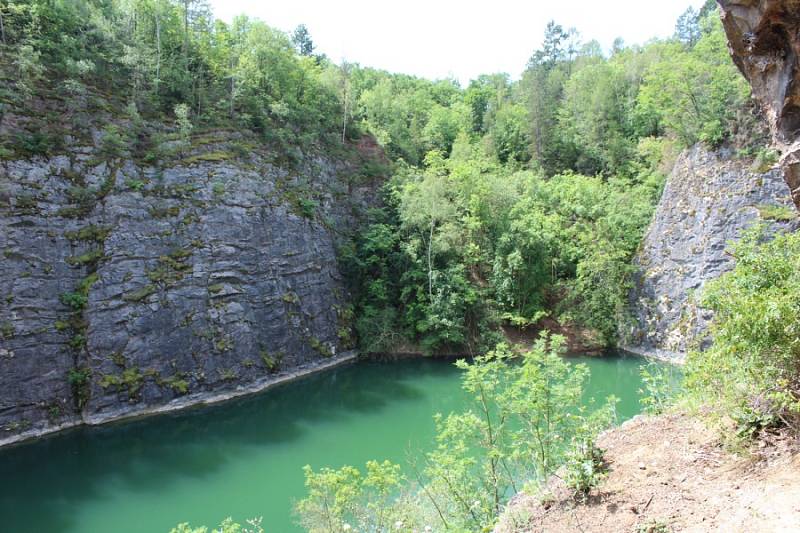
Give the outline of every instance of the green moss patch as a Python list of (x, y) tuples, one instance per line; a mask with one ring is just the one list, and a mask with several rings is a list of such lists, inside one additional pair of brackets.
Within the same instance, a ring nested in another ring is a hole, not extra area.
[(182, 162), (184, 165), (189, 165), (201, 162), (221, 162), (233, 159), (235, 156), (231, 152), (221, 151), (213, 151), (209, 152), (206, 152), (186, 158)]
[(123, 295), (123, 300), (127, 302), (141, 302), (157, 291), (156, 287), (152, 285), (146, 285), (140, 289)]
[(761, 204), (756, 206), (760, 217), (765, 220), (772, 220), (782, 222), (794, 221), (797, 217), (797, 213), (794, 209), (784, 206), (769, 204)]

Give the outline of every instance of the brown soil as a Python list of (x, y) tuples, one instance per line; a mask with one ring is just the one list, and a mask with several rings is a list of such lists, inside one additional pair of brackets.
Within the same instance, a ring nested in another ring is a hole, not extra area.
[(539, 321), (536, 325), (525, 328), (520, 328), (508, 325), (502, 326), (502, 330), (507, 340), (511, 343), (529, 349), (539, 337), (542, 331), (546, 330), (553, 334), (565, 336), (567, 353), (574, 354), (599, 355), (605, 352), (606, 348), (599, 333), (590, 329), (571, 324), (563, 324), (551, 318), (547, 317)]
[(576, 503), (563, 483), (555, 479), (549, 486), (550, 498), (521, 495), (514, 499), (504, 514), (495, 533), (530, 532), (655, 533), (684, 531), (699, 532), (711, 531), (751, 533), (800, 531), (800, 455), (795, 442), (784, 437), (769, 434), (750, 451), (738, 456), (726, 451), (712, 432), (696, 419), (685, 415), (664, 415), (656, 417), (640, 416), (600, 436), (598, 443), (605, 450), (609, 468), (608, 476), (584, 503)]

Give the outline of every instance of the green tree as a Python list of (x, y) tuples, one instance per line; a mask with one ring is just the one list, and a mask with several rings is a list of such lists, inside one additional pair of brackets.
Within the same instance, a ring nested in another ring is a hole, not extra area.
[[(436, 446), (426, 457), (422, 468), (412, 465), (416, 480), (412, 483), (402, 475), (400, 467), (387, 463), (368, 463), (366, 476), (354, 468), (345, 466), (339, 470), (323, 469), (316, 473), (306, 466), (307, 496), (296, 507), (303, 525), (311, 532), (380, 531), (389, 524), (399, 529), (417, 530), (439, 524), (444, 530), (465, 531), (482, 531), (490, 529), (503, 505), (522, 488), (525, 479), (543, 482), (568, 460), (567, 481), (583, 495), (600, 480), (601, 453), (594, 445), (592, 436), (613, 419), (615, 400), (611, 398), (601, 407), (590, 411), (582, 406), (582, 390), (589, 373), (584, 365), (573, 365), (563, 358), (564, 338), (543, 335), (518, 362), (508, 346), (502, 345), (470, 362), (460, 361), (456, 365), (463, 370), (462, 387), (470, 399), (469, 407), (461, 412), (435, 416)], [(591, 469), (587, 469), (587, 457), (591, 462)]]
[(658, 115), (665, 126), (672, 131), (687, 145), (701, 140), (716, 146), (731, 135), (738, 112), (746, 106), (750, 91), (749, 86), (730, 59), (727, 50), (727, 43), (718, 18), (712, 14), (703, 21), (709, 31), (688, 51), (680, 42), (660, 44), (662, 58), (650, 66), (638, 98), (638, 104), (642, 112)]
[(568, 166), (572, 151), (561, 136), (558, 127), (558, 112), (565, 84), (570, 75), (572, 62), (576, 53), (575, 30), (565, 31), (562, 26), (550, 22), (547, 26), (542, 47), (533, 53), (519, 87), (523, 93), (529, 116), (532, 159), (549, 175), (554, 174)]
[(457, 213), (452, 196), (452, 190), (449, 184), (441, 153), (433, 152), (428, 155), (428, 168), (420, 180), (406, 183), (402, 192), (400, 208), (400, 216), (403, 226), (409, 231), (417, 235), (424, 249), (424, 258), (427, 274), (427, 288), (429, 299), (433, 300), (435, 273), (435, 251), (446, 246), (446, 241), (440, 239), (442, 226), (453, 220)]
[(310, 56), (313, 54), (315, 47), (313, 41), (307, 28), (304, 24), (300, 24), (295, 29), (292, 35), (292, 42), (300, 55), (305, 56)]
[(529, 150), (530, 144), (529, 131), (527, 121), (527, 111), (523, 105), (514, 103), (508, 103), (500, 106), (493, 118), (493, 122), (489, 128), (488, 134), (491, 139), (498, 160), (502, 163), (526, 163), (530, 158)]
[(700, 26), (700, 18), (698, 13), (693, 7), (689, 7), (678, 19), (676, 24), (675, 33), (676, 39), (688, 47), (693, 47), (700, 38), (702, 34)]
[(305, 498), (298, 502), (295, 508), (302, 526), (310, 533), (345, 533), (349, 531), (388, 531), (395, 528), (397, 521), (408, 527), (412, 511), (407, 509), (404, 501), (397, 493), (407, 481), (401, 474), (400, 466), (387, 462), (368, 461), (366, 465), (366, 474), (351, 466), (345, 466), (337, 470), (324, 468), (317, 472), (307, 465), (304, 469), (307, 494)]
[(564, 98), (559, 119), (559, 123), (572, 144), (582, 148), (575, 164), (576, 170), (590, 175), (601, 172), (610, 174), (624, 170), (624, 165), (631, 159), (635, 146), (634, 132), (632, 126), (632, 112), (638, 87), (631, 83), (620, 61), (606, 61), (601, 59), (594, 63), (582, 67), (573, 74), (566, 84)]
[(690, 394), (720, 422), (733, 421), (739, 436), (752, 437), (764, 428), (773, 425), (787, 425), (795, 434), (800, 433), (800, 350), (797, 340), (800, 336), (800, 323), (797, 312), (797, 303), (800, 297), (800, 279), (798, 265), (800, 254), (800, 235), (785, 233), (766, 243), (757, 227), (730, 249), (737, 263), (734, 270), (707, 285), (702, 296), (702, 303), (715, 312), (711, 328), (713, 343), (708, 349), (691, 353), (688, 360), (685, 384)]

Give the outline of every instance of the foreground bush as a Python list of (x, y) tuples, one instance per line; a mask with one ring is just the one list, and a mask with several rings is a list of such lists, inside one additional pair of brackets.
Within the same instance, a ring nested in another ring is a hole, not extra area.
[(731, 249), (736, 261), (735, 269), (708, 285), (703, 297), (703, 304), (715, 311), (712, 331), (714, 342), (708, 350), (691, 354), (688, 362), (686, 385), (689, 394), (710, 408), (718, 421), (735, 423), (739, 437), (751, 437), (766, 427), (780, 425), (788, 427), (795, 433), (800, 433), (800, 234), (782, 235), (767, 243), (760, 242), (760, 233), (754, 230)]
[(302, 525), (311, 532), (386, 531), (393, 529), (424, 531), (428, 528), (462, 531), (486, 531), (492, 527), (504, 504), (521, 489), (526, 480), (545, 480), (564, 465), (564, 477), (578, 496), (585, 495), (601, 478), (601, 452), (594, 446), (593, 435), (611, 419), (615, 402), (610, 398), (604, 408), (589, 412), (582, 405), (582, 391), (589, 372), (585, 365), (573, 365), (561, 357), (565, 340), (544, 335), (518, 362), (508, 346), (502, 344), (472, 362), (458, 361), (458, 366), (464, 371), (462, 386), (472, 399), (471, 406), (462, 412), (436, 416), (436, 448), (428, 454), (422, 465), (409, 464), (412, 480), (403, 474), (400, 467), (389, 463), (368, 462), (365, 474), (348, 465), (339, 470), (323, 469), (316, 472), (306, 466), (307, 497), (295, 506)]

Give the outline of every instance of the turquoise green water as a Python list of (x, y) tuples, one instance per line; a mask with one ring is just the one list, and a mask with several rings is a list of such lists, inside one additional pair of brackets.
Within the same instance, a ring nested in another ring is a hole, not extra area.
[[(125, 423), (76, 430), (0, 452), (0, 530), (11, 532), (105, 532), (126, 533), (165, 532), (180, 521), (212, 525), (229, 515), (238, 520), (262, 516), (268, 533), (297, 532), (291, 513), (292, 502), (304, 495), (302, 465), (339, 467), (344, 464), (362, 465), (371, 458), (403, 462), (408, 453), (416, 454), (430, 446), (433, 431), (432, 414), (461, 408), (465, 398), (460, 391), (459, 372), (449, 361), (411, 360), (388, 363), (365, 362), (340, 368), (218, 406), (202, 408)], [(631, 357), (610, 357), (601, 359), (571, 358), (588, 364), (592, 373), (587, 395), (601, 398), (613, 393), (621, 399), (617, 409), (622, 420), (639, 412), (637, 393), (639, 387), (638, 366), (643, 360)]]

